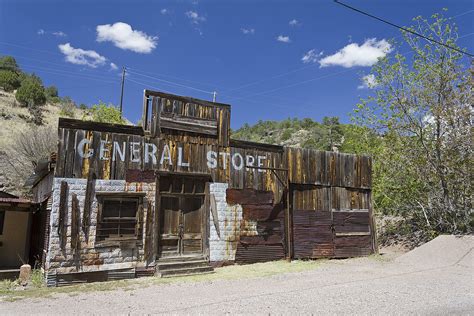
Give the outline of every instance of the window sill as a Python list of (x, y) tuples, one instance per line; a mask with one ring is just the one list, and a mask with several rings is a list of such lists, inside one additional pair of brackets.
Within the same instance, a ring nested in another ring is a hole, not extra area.
[(112, 239), (108, 239), (96, 242), (95, 244), (95, 248), (120, 247), (118, 248), (127, 249), (131, 249), (140, 247), (143, 245), (142, 241), (138, 240), (135, 238), (116, 238)]

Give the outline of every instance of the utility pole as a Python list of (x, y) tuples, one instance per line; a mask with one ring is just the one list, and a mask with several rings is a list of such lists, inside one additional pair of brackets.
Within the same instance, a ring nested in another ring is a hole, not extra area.
[(215, 90), (213, 93), (213, 102), (216, 102), (216, 97), (217, 93)]
[(126, 69), (123, 65), (122, 70), (121, 88), (120, 103), (119, 107), (120, 111), (120, 115), (122, 118), (123, 101), (124, 83), (125, 76), (126, 70)]

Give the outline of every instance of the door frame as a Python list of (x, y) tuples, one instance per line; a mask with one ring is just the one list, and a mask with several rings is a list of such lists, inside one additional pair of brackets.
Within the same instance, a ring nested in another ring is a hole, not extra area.
[(153, 258), (158, 261), (161, 257), (160, 251), (161, 225), (160, 218), (161, 220), (161, 199), (162, 195), (160, 193), (160, 179), (166, 177), (174, 177), (191, 178), (195, 180), (202, 180), (204, 184), (204, 194), (202, 194), (203, 198), (203, 205), (201, 217), (201, 237), (202, 249), (201, 254), (209, 261), (209, 239), (210, 229), (209, 222), (210, 218), (209, 193), (209, 184), (213, 182), (211, 174), (203, 173), (173, 172), (161, 171), (155, 171), (155, 206), (153, 232)]

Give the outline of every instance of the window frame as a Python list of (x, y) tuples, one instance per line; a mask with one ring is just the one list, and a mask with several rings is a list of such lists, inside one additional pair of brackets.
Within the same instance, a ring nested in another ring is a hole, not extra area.
[(4, 227), (6, 215), (6, 210), (0, 209), (0, 236), (4, 235), (3, 234)]
[[(95, 247), (121, 246), (125, 243), (129, 243), (131, 242), (135, 245), (141, 245), (143, 236), (143, 224), (144, 204), (145, 192), (107, 193), (103, 193), (96, 193), (98, 205), (95, 239)], [(123, 200), (135, 200), (137, 203), (137, 208), (135, 214), (135, 231), (134, 235), (128, 234), (126, 236), (104, 237), (99, 237), (100, 226), (104, 223), (103, 214), (104, 205), (109, 201), (121, 201)]]

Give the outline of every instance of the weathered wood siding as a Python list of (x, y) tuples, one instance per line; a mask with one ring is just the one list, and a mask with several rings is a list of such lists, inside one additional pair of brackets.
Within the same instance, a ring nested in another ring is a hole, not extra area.
[[(267, 168), (273, 167), (282, 168), (283, 148), (276, 146), (266, 146), (258, 147), (254, 144), (238, 141), (232, 142), (230, 147), (219, 146), (218, 139), (172, 131), (168, 134), (162, 134), (160, 138), (153, 138), (145, 136), (140, 128), (123, 126), (118, 129), (116, 125), (85, 122), (67, 119), (60, 119), (59, 126), (59, 151), (55, 174), (56, 177), (75, 178), (87, 178), (92, 168), (95, 172), (97, 179), (126, 179), (128, 173), (138, 170), (144, 171), (151, 170), (196, 174), (209, 174), (215, 182), (226, 182), (233, 188), (240, 189), (249, 188), (273, 191), (279, 199), (283, 189), (282, 185), (270, 170), (261, 170), (256, 168), (260, 156), (261, 166)], [(208, 153), (213, 151), (213, 156), (216, 160), (216, 167), (210, 168), (208, 164)], [(156, 146), (156, 154), (152, 157), (153, 146)], [(87, 157), (90, 150), (92, 155)], [(125, 159), (121, 161), (121, 154)], [(252, 163), (254, 168), (249, 167)]]

